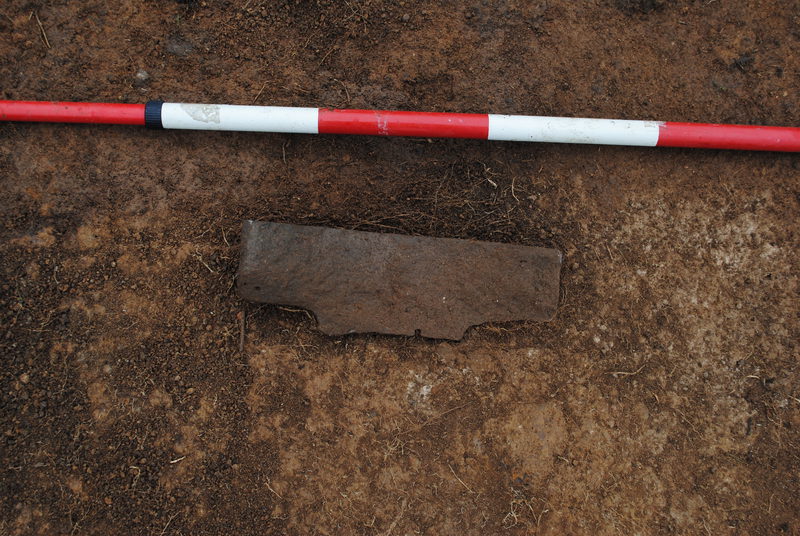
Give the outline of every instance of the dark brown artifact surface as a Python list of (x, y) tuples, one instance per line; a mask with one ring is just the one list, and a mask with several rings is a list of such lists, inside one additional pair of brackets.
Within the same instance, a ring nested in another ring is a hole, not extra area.
[(417, 332), (429, 338), (461, 339), (467, 327), (489, 321), (529, 320), (550, 320), (558, 304), (561, 254), (558, 250), (489, 242), (376, 233), (265, 222), (246, 221), (243, 225), (241, 261), (238, 276), (238, 288), (242, 297), (251, 301), (299, 306), (315, 311), (320, 331), (333, 335), (363, 332), (413, 335)]

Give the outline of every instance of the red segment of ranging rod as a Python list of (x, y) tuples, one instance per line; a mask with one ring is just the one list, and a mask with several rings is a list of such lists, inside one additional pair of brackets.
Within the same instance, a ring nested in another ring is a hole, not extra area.
[(144, 125), (145, 104), (88, 103), (74, 102), (13, 101), (0, 101), (0, 120), (7, 121), (83, 123), (108, 124)]
[(348, 134), (431, 137), (488, 139), (489, 130), (489, 114), (392, 111), (356, 110), (320, 109), (318, 119), (318, 133), (323, 134)]
[(665, 122), (660, 127), (659, 136), (657, 146), (670, 147), (717, 148), (743, 150), (775, 151), (796, 152), (800, 151), (800, 128), (712, 124)]

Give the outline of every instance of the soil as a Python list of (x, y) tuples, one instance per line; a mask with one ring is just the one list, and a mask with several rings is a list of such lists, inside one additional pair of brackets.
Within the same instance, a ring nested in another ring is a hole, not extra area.
[[(0, 124), (0, 441), (0, 534), (800, 534), (800, 308), (798, 304), (800, 157), (790, 154), (521, 144), (477, 141), (151, 131), (133, 127)], [(594, 2), (307, 0), (48, 2), (7, 0), (0, 9), (0, 98), (144, 103), (148, 100), (508, 113), (788, 125), (800, 125), (800, 1), (603, 0)], [(460, 343), (379, 335), (323, 336), (307, 312), (244, 303), (233, 290), (241, 221), (245, 218), (556, 247), (565, 253), (560, 310), (551, 323), (518, 322), (475, 326)]]

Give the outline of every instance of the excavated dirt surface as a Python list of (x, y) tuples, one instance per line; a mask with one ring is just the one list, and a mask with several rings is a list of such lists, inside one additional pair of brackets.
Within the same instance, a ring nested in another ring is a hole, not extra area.
[[(0, 139), (0, 534), (800, 534), (800, 307), (798, 303), (800, 160), (797, 155), (352, 137), (147, 131), (141, 128), (2, 124)], [(0, 98), (126, 102), (175, 101), (508, 113), (800, 125), (800, 1), (596, 0), (422, 2), (363, 0), (41, 2), (6, 0), (0, 8)], [(473, 327), (461, 343), (377, 335), (323, 336), (305, 311), (243, 303), (233, 291), (241, 220), (245, 218), (556, 247), (564, 251), (560, 310), (552, 323), (521, 322)]]

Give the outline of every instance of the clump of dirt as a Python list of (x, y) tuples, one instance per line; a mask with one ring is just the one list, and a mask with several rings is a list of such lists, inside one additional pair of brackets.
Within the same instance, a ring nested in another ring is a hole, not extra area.
[[(798, 309), (800, 163), (795, 155), (492, 143), (474, 141), (151, 131), (130, 127), (3, 124), (0, 130), (0, 352), (5, 359), (0, 381), (0, 532), (12, 534), (152, 533), (333, 534), (796, 533), (800, 531)], [(32, 3), (10, 0), (0, 17), (1, 98), (124, 102), (167, 101), (411, 109), (798, 125), (799, 17), (788, 3), (767, 2), (748, 10), (724, 2), (470, 2), (459, 4), (360, 1), (128, 2)], [(560, 309), (553, 322), (485, 325), (472, 328), (462, 343), (371, 335), (324, 337), (306, 311), (243, 303), (233, 290), (243, 218), (557, 247), (565, 253)]]

